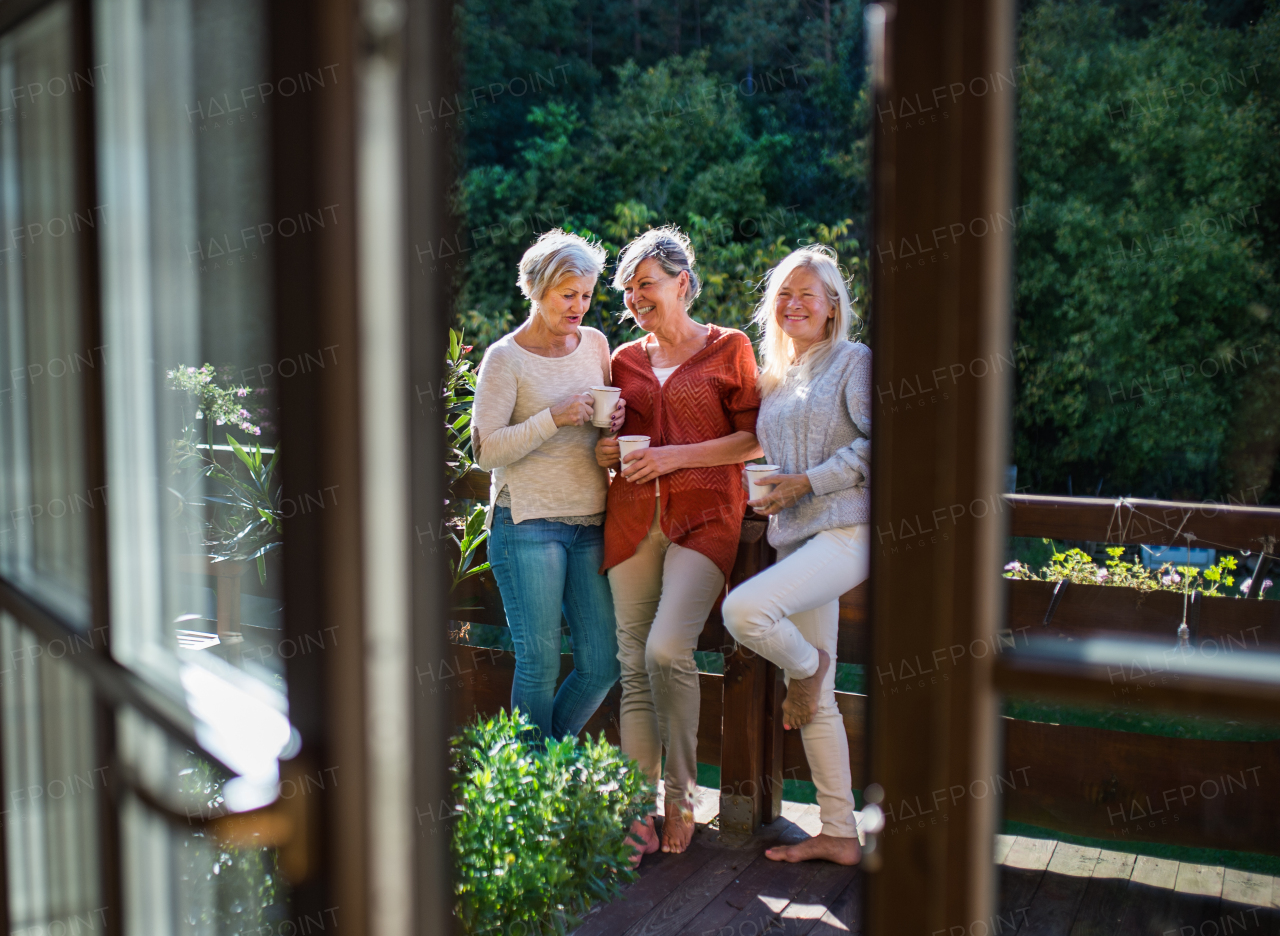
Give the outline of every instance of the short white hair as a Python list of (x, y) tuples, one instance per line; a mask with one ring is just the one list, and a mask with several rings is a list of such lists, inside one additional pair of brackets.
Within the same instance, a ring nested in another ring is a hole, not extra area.
[(583, 277), (598, 278), (605, 264), (608, 255), (602, 247), (578, 235), (557, 228), (543, 233), (533, 245), (526, 250), (520, 262), (517, 283), (523, 295), (534, 304), (531, 313), (536, 310), (538, 301), (564, 279), (570, 277)]
[[(848, 341), (850, 328), (855, 321), (860, 321), (853, 308), (845, 276), (839, 266), (836, 251), (825, 244), (813, 244), (794, 251), (765, 275), (765, 295), (755, 309), (754, 320), (762, 335), (761, 346), (762, 366), (758, 382), (760, 396), (766, 396), (780, 383), (792, 365), (801, 364), (801, 380), (808, 380), (814, 366), (826, 358), (839, 342)], [(825, 335), (808, 350), (801, 361), (794, 360), (794, 343), (777, 322), (776, 306), (778, 293), (789, 276), (802, 267), (811, 270), (819, 277), (832, 310)]]

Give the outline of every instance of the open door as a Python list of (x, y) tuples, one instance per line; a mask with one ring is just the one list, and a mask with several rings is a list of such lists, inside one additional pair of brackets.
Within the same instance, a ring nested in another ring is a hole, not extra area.
[(411, 383), (431, 385), (443, 354), (441, 288), (408, 279), (409, 239), (442, 222), (445, 164), (435, 142), (408, 138), (409, 93), (426, 94), (445, 70), (439, 4), (53, 0), (13, 4), (0, 15), (0, 83), (7, 106), (0, 121), (0, 210), (6, 219), (0, 335), (5, 381), (0, 397), (0, 614), (4, 868), (0, 921), (6, 932), (207, 933), (441, 933), (450, 927), (445, 834), (412, 817), (445, 795), (444, 726), (413, 689), (414, 658), (439, 652), (413, 634), (443, 634), (435, 560), (414, 558), (411, 528), (439, 523), (439, 421), (411, 416)]

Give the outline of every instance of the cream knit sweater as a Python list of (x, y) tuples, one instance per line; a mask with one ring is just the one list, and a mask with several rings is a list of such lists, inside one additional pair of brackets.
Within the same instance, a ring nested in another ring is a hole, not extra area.
[(607, 339), (599, 330), (582, 326), (578, 346), (568, 355), (555, 358), (541, 356), (519, 346), (510, 333), (489, 347), (479, 369), (472, 418), (473, 454), (479, 467), (492, 472), (490, 507), (505, 486), (509, 491), (513, 519), (517, 523), (527, 519), (592, 515), (604, 512), (608, 485), (606, 471), (596, 463), (594, 448), (602, 430), (589, 425), (556, 427), (550, 408), (572, 394), (590, 391), (590, 387), (610, 384), (610, 357)]

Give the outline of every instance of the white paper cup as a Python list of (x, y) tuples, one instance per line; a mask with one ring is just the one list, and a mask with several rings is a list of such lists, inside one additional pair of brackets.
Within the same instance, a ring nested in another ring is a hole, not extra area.
[(621, 388), (602, 386), (594, 386), (589, 388), (594, 400), (592, 425), (601, 428), (610, 428), (610, 415), (616, 406), (621, 394)]
[(622, 470), (627, 467), (625, 462), (626, 456), (632, 452), (648, 448), (650, 444), (650, 437), (643, 435), (628, 435), (619, 437), (620, 455), (622, 462)]
[(753, 465), (746, 466), (748, 480), (749, 500), (755, 501), (760, 499), (770, 492), (772, 486), (759, 484), (768, 477), (777, 474), (780, 470), (779, 466), (773, 465)]

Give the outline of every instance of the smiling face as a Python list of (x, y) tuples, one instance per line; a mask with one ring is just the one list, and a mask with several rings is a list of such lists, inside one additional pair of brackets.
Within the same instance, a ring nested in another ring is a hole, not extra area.
[(684, 299), (688, 292), (689, 284), (688, 274), (682, 270), (677, 276), (671, 276), (664, 271), (656, 259), (649, 257), (638, 264), (635, 274), (629, 282), (625, 284), (624, 303), (642, 329), (647, 332), (653, 332), (672, 317), (686, 314)]
[(797, 355), (801, 354), (811, 346), (825, 337), (827, 328), (836, 311), (818, 274), (809, 267), (799, 267), (789, 274), (778, 290), (775, 307), (775, 316), (780, 327), (793, 341)]
[(583, 277), (571, 276), (563, 279), (538, 300), (538, 310), (548, 330), (553, 334), (561, 337), (575, 334), (589, 308), (597, 277)]

